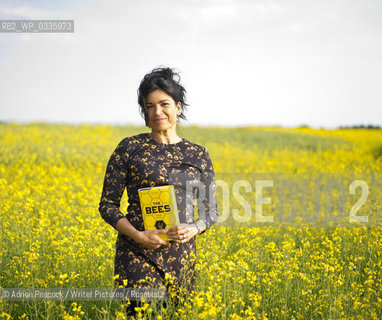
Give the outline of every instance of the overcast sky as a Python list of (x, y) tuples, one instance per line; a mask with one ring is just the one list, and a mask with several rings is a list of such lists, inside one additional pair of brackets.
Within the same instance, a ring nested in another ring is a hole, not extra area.
[(0, 19), (74, 19), (75, 33), (34, 34), (20, 33), (0, 33), (0, 120), (11, 120), (20, 122), (39, 121), (132, 124), (145, 124), (139, 114), (136, 91), (143, 76), (157, 66), (170, 66), (179, 71), (188, 94), (189, 111), (187, 124), (214, 125), (270, 125), (295, 126), (306, 124), (315, 127), (335, 127), (341, 125), (366, 124), (382, 125), (382, 1), (372, 0), (133, 0), (79, 0), (61, 1), (60, 5), (51, 1), (2, 0), (0, 7)]

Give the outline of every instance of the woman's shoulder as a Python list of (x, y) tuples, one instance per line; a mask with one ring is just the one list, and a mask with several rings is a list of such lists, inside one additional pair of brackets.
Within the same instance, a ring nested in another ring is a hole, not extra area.
[(207, 152), (207, 147), (204, 146), (190, 141), (184, 138), (183, 137), (183, 142), (187, 149), (192, 150), (198, 152)]
[(142, 133), (140, 134), (135, 135), (131, 136), (128, 136), (122, 139), (118, 144), (116, 148), (118, 150), (124, 151), (136, 149), (138, 147), (142, 146), (146, 143), (148, 142), (148, 133)]
[(148, 135), (148, 133), (141, 133), (132, 136), (128, 136), (122, 139), (119, 143), (119, 145), (138, 145), (147, 141)]

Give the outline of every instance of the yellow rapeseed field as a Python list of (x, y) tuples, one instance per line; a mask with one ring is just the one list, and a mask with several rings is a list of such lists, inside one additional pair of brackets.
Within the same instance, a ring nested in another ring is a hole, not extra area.
[[(151, 316), (154, 307), (147, 303), (140, 309), (140, 318), (152, 319), (382, 319), (382, 232), (381, 216), (382, 202), (382, 131), (357, 129), (327, 130), (244, 127), (236, 128), (204, 127), (191, 126), (178, 128), (178, 135), (207, 147), (215, 167), (218, 186), (219, 223), (197, 238), (197, 290), (190, 301), (177, 310), (170, 306), (157, 312), (155, 318)], [(101, 218), (98, 208), (106, 164), (117, 143), (124, 137), (147, 131), (147, 128), (130, 126), (82, 125), (77, 126), (39, 123), (24, 124), (2, 123), (0, 127), (0, 187), (1, 191), (0, 238), (0, 288), (112, 288), (116, 231)], [(0, 298), (0, 319), (125, 319), (123, 303), (117, 301), (7, 301)], [(121, 208), (125, 212), (128, 200), (124, 197)]]

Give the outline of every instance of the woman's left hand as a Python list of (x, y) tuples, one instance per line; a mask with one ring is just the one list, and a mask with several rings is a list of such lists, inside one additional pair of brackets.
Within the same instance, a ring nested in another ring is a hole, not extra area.
[(167, 232), (167, 236), (173, 240), (175, 242), (181, 243), (185, 243), (198, 234), (198, 230), (195, 224), (191, 223), (192, 224), (181, 224), (173, 227)]

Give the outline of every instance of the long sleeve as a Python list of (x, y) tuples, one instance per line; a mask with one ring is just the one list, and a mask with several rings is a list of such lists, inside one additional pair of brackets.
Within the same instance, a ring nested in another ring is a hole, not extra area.
[(127, 169), (127, 161), (129, 156), (127, 152), (126, 143), (126, 139), (123, 139), (118, 145), (112, 154), (110, 158), (106, 169), (101, 200), (99, 204), (99, 211), (103, 219), (108, 223), (115, 228), (118, 221), (126, 216), (120, 211), (120, 202), (126, 186)]
[(201, 202), (198, 206), (199, 219), (195, 223), (200, 227), (206, 226), (206, 230), (216, 223), (218, 219), (217, 203), (216, 194), (216, 183), (214, 170), (213, 165), (208, 152), (206, 148), (204, 148), (204, 153), (203, 157), (202, 162), (204, 169), (201, 174), (201, 181), (203, 189), (201, 196), (202, 197)]

